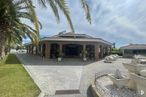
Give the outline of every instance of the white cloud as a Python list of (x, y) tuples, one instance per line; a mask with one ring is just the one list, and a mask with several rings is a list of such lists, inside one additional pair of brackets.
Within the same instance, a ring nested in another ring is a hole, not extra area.
[[(85, 14), (82, 8), (82, 6), (80, 0), (67, 0), (71, 13), (72, 20), (75, 28), (75, 31), (79, 33), (84, 33), (105, 39), (112, 42), (115, 42), (120, 46), (127, 43), (142, 43), (146, 42), (146, 33), (145, 35), (146, 29), (146, 5), (145, 7), (146, 0), (88, 0), (90, 4), (92, 19), (92, 24), (90, 25), (85, 18)], [(53, 13), (50, 8), (46, 9), (40, 8), (37, 3), (37, 7), (36, 9), (39, 19), (43, 25), (43, 29), (41, 30), (41, 34), (44, 35), (52, 35), (56, 34), (61, 31), (64, 30), (70, 31), (70, 29), (65, 17), (61, 12), (60, 17), (61, 20), (59, 24), (57, 24), (56, 19), (53, 14)]]

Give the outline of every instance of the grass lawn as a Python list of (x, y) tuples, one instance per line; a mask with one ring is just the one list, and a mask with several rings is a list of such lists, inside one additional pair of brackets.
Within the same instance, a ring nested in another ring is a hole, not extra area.
[(37, 97), (39, 95), (40, 91), (36, 84), (33, 81), (20, 62), (14, 54), (10, 54), (6, 57), (8, 58), (3, 59), (6, 61), (1, 61), (0, 66), (0, 97)]

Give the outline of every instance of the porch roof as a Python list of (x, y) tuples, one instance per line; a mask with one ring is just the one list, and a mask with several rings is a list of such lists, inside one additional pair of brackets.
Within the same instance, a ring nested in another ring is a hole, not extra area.
[(40, 42), (47, 41), (49, 41), (53, 42), (51, 41), (60, 42), (92, 42), (103, 43), (107, 45), (111, 45), (110, 46), (113, 44), (109, 42), (100, 38), (95, 38), (91, 36), (84, 34), (77, 34), (70, 32), (67, 33), (60, 33), (57, 35), (55, 35), (51, 37), (45, 37), (40, 40)]
[(60, 42), (58, 41), (67, 42), (98, 42), (103, 43), (108, 45), (112, 45), (113, 44), (100, 38), (68, 38), (54, 37), (47, 37), (49, 38), (44, 38), (40, 40), (43, 41), (56, 41)]
[(145, 49), (146, 51), (146, 44), (129, 44), (129, 45), (121, 47), (120, 49), (124, 50), (124, 49), (137, 50), (144, 50)]

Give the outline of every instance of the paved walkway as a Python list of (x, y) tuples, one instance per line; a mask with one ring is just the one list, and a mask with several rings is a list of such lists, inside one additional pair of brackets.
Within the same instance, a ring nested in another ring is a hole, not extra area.
[[(34, 79), (36, 83), (45, 94), (49, 96), (45, 96), (48, 97), (92, 97), (90, 93), (89, 88), (90, 84), (93, 83), (94, 79), (96, 73), (100, 74), (101, 73), (109, 73), (113, 72), (117, 69), (119, 69), (124, 72), (126, 73), (127, 72), (124, 68), (122, 64), (124, 62), (130, 62), (130, 60), (121, 58), (116, 61), (113, 63), (104, 63), (102, 60), (97, 62), (83, 62), (80, 60), (70, 59), (66, 59), (61, 62), (57, 62), (56, 60), (43, 59), (37, 56), (30, 55), (24, 54), (17, 54), (17, 55), (21, 61), (25, 64), (24, 66), (30, 74), (33, 79)], [(80, 94), (64, 95), (54, 95), (56, 90), (78, 90), (78, 89), (80, 90)]]

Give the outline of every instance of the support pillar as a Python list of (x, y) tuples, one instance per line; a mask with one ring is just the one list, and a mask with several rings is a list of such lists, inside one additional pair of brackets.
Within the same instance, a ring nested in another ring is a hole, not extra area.
[(33, 55), (36, 55), (36, 46), (33, 46)]
[(61, 43), (59, 46), (59, 54), (62, 58), (62, 47), (63, 47)]
[(87, 53), (88, 53), (86, 49), (86, 44), (83, 44), (83, 53), (82, 51), (83, 56), (81, 57), (86, 58), (87, 58)]
[(95, 60), (99, 60), (99, 48), (100, 50), (99, 46), (100, 45), (95, 45)]
[(100, 47), (100, 57), (103, 58), (103, 55), (104, 49), (102, 44)]
[(46, 45), (45, 54), (46, 56), (45, 57), (50, 59), (50, 45), (47, 41), (45, 44)]

